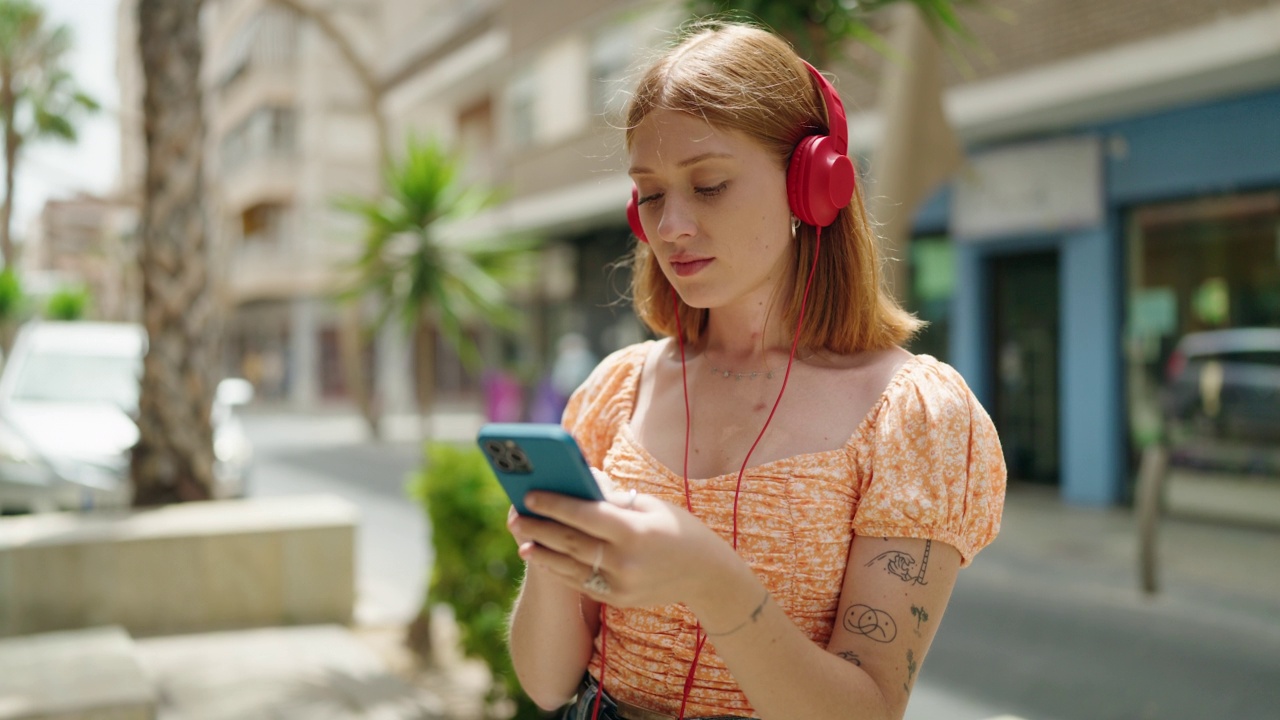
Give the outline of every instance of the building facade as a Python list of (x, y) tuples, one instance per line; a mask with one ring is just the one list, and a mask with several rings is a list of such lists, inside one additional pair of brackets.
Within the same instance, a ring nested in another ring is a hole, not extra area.
[[(1275, 0), (1132, 0), (1036, 0), (966, 14), (976, 42), (953, 50), (944, 97), (946, 113), (966, 148), (966, 167), (915, 214), (909, 306), (932, 324), (911, 349), (938, 355), (959, 369), (997, 422), (1013, 479), (1053, 484), (1067, 501), (1103, 505), (1127, 500), (1138, 449), (1154, 432), (1165, 365), (1182, 335), (1211, 327), (1280, 327), (1280, 199), (1280, 3)], [(598, 356), (645, 336), (624, 298), (629, 279), (623, 260), (633, 247), (623, 211), (630, 188), (619, 116), (638, 68), (684, 19), (682, 3), (667, 0), (539, 0), (316, 0), (316, 7), (336, 15), (372, 68), (393, 156), (409, 132), (440, 137), (466, 157), (468, 178), (499, 189), (503, 202), (479, 216), (446, 228), (453, 243), (513, 233), (541, 239), (539, 282), (517, 292), (525, 323), (515, 339), (478, 328), (488, 363), (532, 382), (547, 371), (560, 336), (582, 333)], [(376, 188), (373, 136), (360, 83), (318, 28), (267, 0), (221, 0), (211, 3), (209, 67), (211, 150), (217, 157), (220, 236), (226, 239), (242, 346), (287, 348), (290, 398), (324, 397), (326, 336), (336, 325), (320, 289), (354, 229), (328, 205), (335, 192)], [(833, 67), (849, 116), (852, 154), (869, 159), (881, 132), (877, 82), (880, 60), (858, 47), (851, 54), (867, 68)], [(385, 342), (378, 366), (387, 377), (403, 375), (407, 348)], [(435, 383), (475, 390), (457, 364), (442, 363)]]

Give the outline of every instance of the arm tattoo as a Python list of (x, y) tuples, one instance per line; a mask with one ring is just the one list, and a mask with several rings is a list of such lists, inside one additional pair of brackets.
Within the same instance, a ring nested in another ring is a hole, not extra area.
[(878, 555), (865, 565), (869, 567), (882, 560), (887, 560), (885, 567), (887, 572), (900, 578), (904, 581), (920, 585), (928, 584), (924, 578), (931, 549), (932, 540), (926, 540), (925, 546), (919, 572), (914, 577), (911, 572), (915, 565), (916, 561), (912, 555), (904, 552), (895, 550), (887, 551)]
[(723, 637), (735, 633), (749, 624), (757, 622), (763, 614), (764, 609), (767, 603), (769, 596), (767, 589), (760, 602), (750, 614), (748, 618), (739, 625), (730, 630), (719, 633), (705, 633), (709, 637)]
[(921, 606), (911, 605), (911, 613), (917, 620), (917, 624), (914, 630), (918, 637), (920, 634), (920, 624), (929, 620), (929, 613)]
[(858, 666), (862, 665), (858, 655), (851, 651), (843, 651), (836, 654), (841, 658)]
[(907, 649), (907, 661), (908, 677), (903, 686), (905, 691), (910, 692), (911, 688), (910, 685), (913, 681), (916, 672), (918, 667), (912, 649)]
[(875, 609), (863, 604), (857, 604), (848, 608), (843, 619), (843, 627), (850, 632), (865, 636), (878, 642), (885, 643), (891, 642), (896, 637), (897, 631), (896, 623), (887, 612)]

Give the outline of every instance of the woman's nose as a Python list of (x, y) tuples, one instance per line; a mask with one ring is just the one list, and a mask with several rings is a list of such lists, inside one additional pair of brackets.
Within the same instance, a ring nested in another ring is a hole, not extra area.
[(672, 198), (669, 193), (664, 199), (661, 215), (658, 226), (658, 236), (660, 240), (670, 242), (693, 235), (696, 229), (696, 219), (692, 209), (686, 201), (678, 198)]

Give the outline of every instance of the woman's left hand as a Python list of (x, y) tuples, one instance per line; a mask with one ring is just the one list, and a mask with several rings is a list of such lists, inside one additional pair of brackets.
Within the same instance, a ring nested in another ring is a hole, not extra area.
[[(691, 601), (710, 593), (715, 570), (739, 559), (726, 542), (685, 510), (648, 495), (619, 492), (606, 493), (607, 502), (585, 501), (554, 493), (530, 492), (525, 498), (526, 505), (547, 519), (520, 517), (514, 522), (520, 536), (529, 539), (518, 549), (523, 560), (545, 568), (567, 584), (602, 602), (619, 607), (639, 607)], [(600, 573), (608, 588), (604, 593), (584, 586), (595, 571)]]

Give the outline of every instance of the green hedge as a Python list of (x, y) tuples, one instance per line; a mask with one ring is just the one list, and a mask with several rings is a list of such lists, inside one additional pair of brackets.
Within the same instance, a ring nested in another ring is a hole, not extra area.
[(546, 717), (519, 687), (507, 647), (507, 619), (524, 570), (523, 561), (518, 557), (516, 545), (505, 524), (510, 503), (479, 449), (442, 443), (431, 443), (427, 446), (425, 467), (410, 481), (409, 493), (424, 506), (430, 525), (435, 558), (427, 596), (427, 606), (443, 603), (452, 607), (459, 626), (463, 650), (467, 655), (485, 660), (495, 676), (495, 701), (504, 696), (514, 700), (517, 720)]

